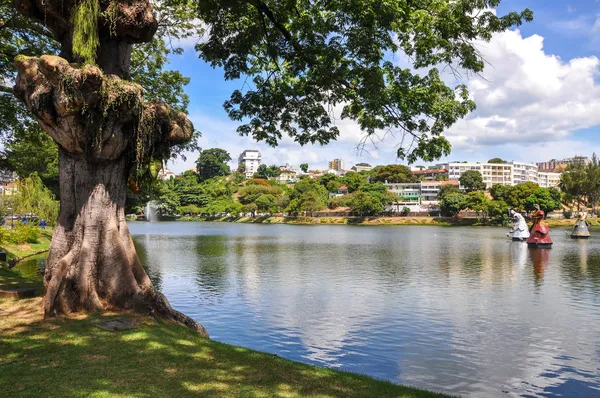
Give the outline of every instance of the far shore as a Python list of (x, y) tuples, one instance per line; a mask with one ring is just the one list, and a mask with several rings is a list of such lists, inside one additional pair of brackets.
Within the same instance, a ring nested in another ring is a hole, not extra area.
[[(406, 226), (404, 225), (459, 227), (460, 226), (495, 226), (505, 228), (508, 226), (495, 225), (490, 220), (471, 218), (429, 217), (415, 217), (411, 216), (403, 217), (343, 217), (339, 216), (335, 217), (294, 217), (272, 216), (242, 217), (193, 217), (186, 216), (178, 218), (170, 217), (165, 217), (160, 220), (167, 221), (193, 221), (216, 222), (227, 222), (269, 224), (312, 225), (361, 225)], [(570, 227), (574, 225), (576, 221), (575, 219), (547, 219), (546, 221), (550, 227)], [(600, 217), (586, 220), (590, 226), (600, 226)]]

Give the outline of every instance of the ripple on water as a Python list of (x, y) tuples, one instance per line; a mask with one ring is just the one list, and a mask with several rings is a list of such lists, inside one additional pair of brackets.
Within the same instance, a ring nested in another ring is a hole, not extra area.
[(141, 257), (153, 279), (175, 307), (203, 323), (215, 340), (276, 353), (290, 359), (361, 373), (419, 387), (472, 396), (600, 396), (600, 240), (594, 237), (583, 244), (558, 236), (553, 249), (542, 254), (527, 249), (526, 245), (507, 242), (502, 229), (483, 228), (471, 229), (424, 227), (370, 228), (339, 226), (306, 226), (181, 223), (131, 223), (131, 230)]

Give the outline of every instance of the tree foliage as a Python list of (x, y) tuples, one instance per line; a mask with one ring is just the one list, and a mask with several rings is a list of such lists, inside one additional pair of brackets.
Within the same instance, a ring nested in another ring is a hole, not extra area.
[(301, 165), (299, 166), (302, 172), (307, 173), (308, 171), (309, 165), (306, 163), (301, 163), (303, 164), (299, 164)]
[(395, 164), (395, 165), (378, 166), (373, 169), (372, 178), (375, 181), (381, 182), (396, 183), (406, 183), (417, 182), (418, 180), (412, 172), (407, 166)]
[[(397, 155), (412, 162), (419, 158), (432, 160), (450, 152), (450, 144), (441, 134), (475, 107), (464, 84), (449, 88), (441, 77), (438, 66), (478, 73), (484, 69), (484, 61), (474, 44), (476, 40), (489, 41), (493, 34), (532, 20), (531, 10), (499, 16), (491, 9), (498, 6), (500, 0), (452, 0), (400, 2), (344, 1), (316, 2), (304, 0), (275, 2), (234, 0), (225, 2), (210, 0), (197, 3), (197, 15), (208, 27), (206, 40), (196, 46), (200, 57), (215, 67), (222, 67), (227, 80), (246, 76), (251, 83), (247, 90), (235, 90), (223, 106), (231, 118), (242, 123), (237, 132), (276, 146), (285, 133), (300, 144), (314, 143), (325, 144), (340, 136), (330, 109), (341, 108), (341, 118), (356, 120), (367, 138), (390, 133), (406, 138), (398, 148)], [(406, 54), (413, 62), (412, 68), (402, 67), (393, 62), (395, 54)], [(421, 76), (415, 69), (429, 70)]]
[(453, 217), (458, 215), (460, 211), (464, 208), (466, 199), (464, 194), (457, 192), (452, 192), (445, 195), (440, 201), (440, 208), (442, 215), (449, 217)]
[(483, 182), (483, 178), (480, 172), (476, 170), (466, 170), (461, 176), (459, 180), (462, 187), (464, 187), (467, 192), (472, 192), (474, 191), (485, 190), (487, 185)]
[(256, 174), (255, 172), (254, 177), (254, 178), (258, 178), (267, 180), (278, 177), (281, 173), (281, 172), (280, 168), (276, 165), (266, 166), (268, 165), (262, 164), (258, 167)]
[(560, 202), (555, 200), (552, 195), (549, 189), (544, 188), (540, 188), (527, 198), (525, 202), (525, 206), (526, 210), (531, 211), (535, 210), (535, 204), (539, 205), (542, 210), (547, 214), (559, 208), (560, 208)]
[(230, 154), (225, 150), (218, 148), (212, 148), (210, 149), (202, 150), (196, 162), (199, 179), (202, 181), (215, 177), (224, 176), (231, 174), (230, 168), (227, 163), (232, 160)]
[(4, 206), (6, 208), (11, 207), (13, 214), (31, 214), (47, 221), (49, 225), (54, 225), (58, 216), (59, 208), (59, 204), (54, 195), (49, 189), (45, 187), (40, 177), (34, 173), (28, 177), (17, 180), (17, 192), (12, 195), (1, 197), (6, 202)]

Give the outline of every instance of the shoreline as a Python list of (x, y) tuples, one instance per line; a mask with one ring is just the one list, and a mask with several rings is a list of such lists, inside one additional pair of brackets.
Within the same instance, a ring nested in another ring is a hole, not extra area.
[[(226, 222), (239, 223), (305, 225), (352, 225), (375, 226), (433, 226), (456, 227), (490, 227), (509, 228), (505, 225), (492, 224), (489, 220), (484, 220), (471, 218), (427, 217), (322, 217), (294, 217), (272, 216), (248, 217), (229, 217), (165, 217), (159, 221), (198, 222)], [(546, 221), (550, 228), (559, 227), (574, 227), (576, 219), (547, 219)], [(596, 227), (600, 226), (600, 217), (586, 220), (591, 227)]]
[[(253, 396), (284, 396), (291, 397), (318, 396), (432, 398), (449, 396), (443, 394), (377, 379), (365, 375), (316, 366), (279, 357), (276, 353), (261, 352), (208, 339), (179, 324), (130, 312), (80, 314), (44, 319), (41, 297), (29, 298), (0, 298), (0, 366), (5, 371), (0, 381), (0, 390), (10, 397), (29, 396), (33, 390), (39, 396), (85, 396), (110, 397), (115, 395), (132, 396), (160, 396), (171, 397), (206, 395), (224, 397)], [(42, 280), (40, 276), (26, 278), (11, 270), (0, 269), (0, 288), (40, 288)], [(116, 332), (109, 332), (94, 326), (98, 322), (108, 321), (116, 318), (133, 322), (133, 329)]]

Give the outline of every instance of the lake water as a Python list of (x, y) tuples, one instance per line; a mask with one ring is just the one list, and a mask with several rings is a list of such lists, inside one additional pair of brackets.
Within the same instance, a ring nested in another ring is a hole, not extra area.
[(553, 250), (529, 250), (525, 244), (509, 242), (502, 228), (384, 227), (257, 225), (218, 223), (139, 223), (129, 224), (140, 256), (153, 280), (166, 295), (174, 307), (201, 322), (215, 340), (268, 352), (293, 360), (365, 374), (382, 379), (448, 393), (473, 396), (600, 396), (600, 230), (588, 241), (570, 240), (562, 229), (553, 231), (555, 244)]

